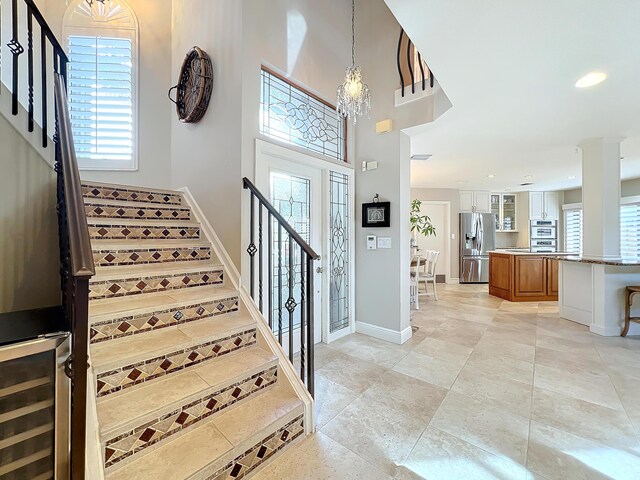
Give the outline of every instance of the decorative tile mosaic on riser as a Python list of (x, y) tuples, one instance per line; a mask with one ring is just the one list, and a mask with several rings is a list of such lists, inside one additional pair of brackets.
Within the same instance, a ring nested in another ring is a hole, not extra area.
[(278, 366), (273, 366), (248, 378), (213, 392), (209, 392), (200, 399), (191, 402), (155, 420), (146, 423), (128, 432), (106, 441), (105, 454), (105, 467), (108, 468), (158, 442), (162, 441), (188, 427), (195, 424), (228, 407), (276, 383)]
[(96, 266), (140, 265), (146, 264), (169, 262), (199, 260), (207, 260), (211, 258), (211, 247), (200, 246), (200, 247), (162, 248), (140, 248), (121, 250), (99, 250), (93, 252), (93, 258)]
[(101, 397), (168, 374), (184, 369), (249, 346), (256, 344), (256, 329), (251, 329), (246, 331), (173, 352), (157, 357), (145, 360), (113, 370), (97, 374), (97, 397)]
[(190, 220), (190, 209), (186, 208), (172, 207), (158, 207), (136, 206), (96, 204), (86, 203), (85, 210), (87, 217), (96, 218), (146, 219), (161, 220)]
[(106, 281), (90, 282), (89, 293), (90, 300), (140, 294), (166, 290), (185, 288), (197, 286), (223, 284), (224, 282), (224, 274), (222, 269), (218, 270), (209, 270), (184, 274), (164, 275), (149, 277), (140, 277)]
[(147, 191), (123, 188), (115, 188), (101, 185), (83, 184), (82, 188), (83, 196), (88, 199), (102, 199), (126, 201), (132, 201), (150, 203), (161, 203), (177, 205), (182, 205), (182, 196), (174, 193)]
[(185, 306), (178, 309), (173, 308), (133, 316), (121, 317), (92, 324), (90, 328), (90, 343), (97, 343), (108, 340), (155, 330), (219, 315), (238, 311), (238, 296)]
[(95, 225), (89, 224), (89, 230), (90, 238), (107, 240), (132, 239), (200, 239), (200, 228), (195, 226), (138, 226), (110, 224), (105, 224)]
[(303, 416), (301, 415), (294, 420), (267, 437), (255, 446), (248, 450), (211, 476), (207, 477), (207, 480), (237, 480), (245, 477), (267, 461), (271, 457), (287, 446), (304, 433)]

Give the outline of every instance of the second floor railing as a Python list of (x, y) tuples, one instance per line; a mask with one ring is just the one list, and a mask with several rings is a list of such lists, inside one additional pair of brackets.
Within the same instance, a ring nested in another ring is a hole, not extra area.
[(314, 393), (314, 305), (313, 262), (320, 257), (255, 186), (246, 176), (243, 180), (243, 188), (250, 190), (250, 241), (247, 251), (250, 257), (250, 293), (280, 343), (288, 352), (289, 359), (294, 365), (299, 362), (300, 377), (313, 397)]
[(431, 89), (433, 88), (435, 80), (433, 74), (422, 57), (422, 56), (404, 30), (405, 29), (401, 29), (397, 49), (397, 67), (400, 80), (402, 97), (405, 97), (405, 88), (410, 86), (412, 95), (416, 92), (416, 84), (421, 85), (422, 91), (426, 90), (427, 80)]
[[(51, 110), (53, 104), (55, 164), (57, 183), (56, 205), (59, 239), (61, 288), (61, 301), (65, 317), (65, 323), (72, 336), (71, 354), (65, 362), (65, 372), (71, 379), (71, 412), (69, 448), (71, 453), (70, 470), (72, 479), (85, 479), (87, 375), (88, 363), (88, 313), (89, 281), (95, 271), (76, 157), (66, 91), (67, 66), (70, 60), (33, 0), (11, 0), (3, 5), (2, 13), (10, 16), (11, 38), (7, 46), (12, 55), (10, 82), (9, 88), (12, 96), (12, 115), (18, 115), (21, 102), (29, 115), (25, 128), (32, 133), (37, 122), (42, 130), (42, 147), (48, 148)], [(22, 57), (26, 52), (26, 66)]]

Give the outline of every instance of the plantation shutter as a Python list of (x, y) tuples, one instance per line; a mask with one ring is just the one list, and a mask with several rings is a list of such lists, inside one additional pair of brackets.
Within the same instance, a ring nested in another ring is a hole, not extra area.
[(581, 208), (579, 209), (568, 209), (564, 211), (565, 219), (565, 250), (570, 253), (581, 254), (582, 250), (582, 242), (583, 212)]
[(624, 204), (621, 206), (620, 227), (621, 255), (624, 258), (637, 259), (640, 255), (640, 204), (634, 203), (632, 204)]
[(132, 40), (127, 38), (113, 38), (94, 36), (69, 36), (69, 58), (68, 93), (72, 127), (77, 156), (81, 166), (83, 159), (97, 161), (105, 166), (127, 168), (134, 164), (134, 125)]

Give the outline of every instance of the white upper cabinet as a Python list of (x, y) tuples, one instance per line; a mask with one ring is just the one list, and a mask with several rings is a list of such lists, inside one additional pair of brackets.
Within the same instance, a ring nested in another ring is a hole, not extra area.
[(560, 204), (558, 192), (530, 192), (529, 202), (530, 208), (530, 220), (559, 220), (560, 214)]
[(460, 191), (460, 212), (466, 212), (489, 213), (491, 212), (490, 196), (490, 192), (480, 191)]

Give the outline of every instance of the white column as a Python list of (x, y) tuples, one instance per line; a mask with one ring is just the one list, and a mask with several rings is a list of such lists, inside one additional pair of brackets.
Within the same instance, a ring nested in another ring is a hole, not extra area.
[(580, 146), (582, 150), (582, 170), (583, 238), (583, 258), (598, 260), (620, 260), (620, 198), (621, 194), (620, 173), (620, 146), (621, 138), (595, 138), (583, 142)]

